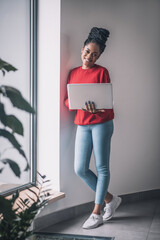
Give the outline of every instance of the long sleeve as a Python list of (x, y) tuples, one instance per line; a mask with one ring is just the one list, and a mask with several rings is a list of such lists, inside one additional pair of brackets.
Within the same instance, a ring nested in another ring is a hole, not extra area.
[(102, 82), (106, 83), (110, 83), (111, 82), (110, 79), (109, 73), (107, 69), (105, 69), (105, 71), (103, 73), (103, 78)]
[(69, 103), (67, 91), (66, 90), (66, 94), (64, 99), (64, 103), (69, 110)]

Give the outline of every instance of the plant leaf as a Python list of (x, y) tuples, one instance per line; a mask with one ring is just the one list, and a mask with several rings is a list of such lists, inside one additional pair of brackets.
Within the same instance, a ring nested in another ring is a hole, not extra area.
[(20, 196), (19, 199), (18, 199), (20, 203), (24, 208), (25, 206), (25, 205), (23, 200)]
[(46, 175), (44, 175), (40, 174), (37, 170), (38, 175), (43, 179), (47, 178), (46, 177)]
[(21, 172), (18, 164), (14, 161), (10, 159), (5, 159), (1, 160), (3, 164), (8, 164), (16, 176), (20, 178)]
[(0, 213), (2, 213), (4, 218), (9, 221), (14, 219), (15, 217), (14, 211), (12, 209), (12, 205), (10, 200), (7, 199), (6, 200), (4, 196), (0, 196)]
[(6, 119), (6, 114), (4, 108), (4, 104), (2, 103), (0, 103), (0, 120), (6, 127), (7, 117)]
[(36, 192), (30, 188), (26, 188), (35, 195), (38, 200), (38, 196)]
[(34, 109), (31, 107), (30, 103), (25, 100), (22, 95), (20, 91), (15, 88), (11, 87), (12, 86), (6, 86), (4, 85), (0, 87), (4, 89), (2, 90), (4, 91), (5, 88), (5, 95), (4, 92), (3, 93), (3, 95), (8, 97), (13, 105), (13, 106), (30, 113), (35, 113)]
[(14, 205), (15, 200), (19, 197), (19, 191), (18, 190), (16, 191), (12, 194), (12, 202)]
[(0, 129), (0, 136), (7, 138), (10, 142), (10, 144), (11, 142), (13, 146), (17, 149), (19, 149), (21, 146), (16, 139), (13, 134), (12, 134), (8, 131), (4, 129)]
[(8, 115), (5, 113), (4, 104), (2, 103), (0, 103), (0, 121), (4, 124), (2, 125), (7, 126), (13, 130), (13, 132), (17, 132), (16, 133), (23, 136), (24, 131), (23, 130), (23, 126), (21, 122), (20, 122), (18, 118), (13, 115)]
[(28, 196), (30, 195), (26, 193), (26, 194), (30, 200), (33, 200), (31, 201), (35, 202), (35, 198), (34, 200), (31, 196)]
[(2, 73), (4, 77), (5, 73), (5, 72), (2, 68)]
[(24, 171), (28, 171), (30, 168), (29, 164), (27, 163), (26, 167), (25, 167)]
[(0, 129), (0, 137), (4, 137), (8, 139), (11, 144), (16, 148), (23, 157), (27, 160), (26, 156), (24, 152), (21, 148), (21, 146), (18, 142), (13, 134), (8, 131), (4, 129)]
[(48, 189), (44, 190), (40, 193), (48, 193), (51, 194), (49, 192), (53, 190), (51, 189)]
[(47, 180), (43, 181), (43, 183), (51, 182), (49, 181), (51, 180)]
[(24, 132), (22, 123), (20, 122), (18, 118), (13, 115), (7, 115), (7, 123), (6, 125), (14, 131), (12, 132), (16, 132), (18, 134), (23, 136), (23, 134)]
[(1, 172), (5, 169), (4, 168), (0, 168), (0, 173), (3, 173)]
[(8, 63), (1, 59), (0, 60), (0, 69), (2, 72), (4, 76), (6, 70), (8, 72), (11, 71), (16, 71), (17, 69), (12, 65)]
[(16, 210), (19, 210), (19, 208), (22, 210), (24, 209), (17, 203), (19, 202), (16, 203), (18, 207), (20, 207)]

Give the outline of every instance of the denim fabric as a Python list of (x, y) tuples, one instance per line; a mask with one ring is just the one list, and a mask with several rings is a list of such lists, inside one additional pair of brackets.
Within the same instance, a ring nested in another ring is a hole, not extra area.
[[(78, 125), (77, 128), (75, 146), (75, 158), (74, 167), (76, 174), (82, 178), (89, 186), (92, 190), (96, 192), (95, 201), (96, 204), (103, 204), (105, 197), (107, 193), (110, 177), (109, 163), (110, 155), (110, 151), (111, 139), (113, 132), (113, 120), (111, 120), (106, 122), (98, 124), (88, 125)], [(95, 164), (97, 172), (97, 177), (89, 168), (90, 160), (92, 151), (94, 152)]]

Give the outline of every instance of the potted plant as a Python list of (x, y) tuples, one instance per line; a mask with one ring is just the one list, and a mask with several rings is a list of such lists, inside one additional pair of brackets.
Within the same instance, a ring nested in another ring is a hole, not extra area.
[[(25, 192), (20, 192), (18, 191), (8, 198), (1, 195), (0, 198), (0, 240), (20, 240), (25, 239), (33, 233), (29, 229), (33, 220), (40, 209), (42, 209), (49, 200), (49, 191), (51, 190), (44, 188), (47, 182), (46, 177), (39, 174), (41, 180), (37, 180), (36, 185), (28, 188)], [(23, 125), (19, 119), (15, 115), (11, 114), (8, 115), (5, 110), (5, 101), (3, 101), (6, 97), (11, 102), (14, 107), (24, 111), (30, 114), (36, 113), (32, 107), (24, 98), (19, 90), (11, 86), (1, 84), (0, 87), (0, 121), (1, 125), (0, 130), (0, 136), (8, 140), (11, 144), (19, 153), (26, 161), (26, 165), (25, 170), (26, 172), (29, 168), (28, 160), (24, 151), (21, 145), (17, 139), (16, 134), (23, 136)], [(0, 174), (5, 170), (5, 166), (8, 164), (10, 168), (16, 176), (20, 178), (21, 170), (15, 159), (7, 158), (3, 158), (2, 152), (0, 152), (0, 162), (2, 167), (0, 167)], [(17, 71), (15, 67), (4, 60), (0, 59), (0, 70), (3, 76), (5, 76), (6, 72)]]
[(0, 196), (0, 218), (1, 216), (0, 223), (0, 240), (23, 240), (28, 239), (28, 237), (32, 235), (32, 230), (31, 232), (30, 227), (37, 213), (47, 204), (50, 199), (51, 195), (50, 193), (51, 189), (48, 189), (48, 184), (49, 180), (46, 180), (46, 176), (42, 176), (42, 175), (38, 173), (39, 177), (35, 186), (27, 188), (24, 193), (22, 191), (22, 195), (18, 190), (15, 194), (14, 193), (10, 199), (5, 198), (4, 196)]

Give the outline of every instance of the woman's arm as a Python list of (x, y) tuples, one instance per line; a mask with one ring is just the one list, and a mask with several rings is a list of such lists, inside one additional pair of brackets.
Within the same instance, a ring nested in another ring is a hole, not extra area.
[[(105, 109), (96, 109), (95, 107), (95, 103), (93, 102), (89, 102), (91, 101), (85, 103), (85, 109), (81, 109), (84, 111), (87, 111), (91, 113), (104, 112), (105, 112)], [(107, 69), (104, 69), (103, 74), (102, 74), (100, 79), (100, 83), (109, 83), (111, 82), (110, 79), (109, 73)]]
[[(92, 102), (89, 101), (85, 103), (85, 109), (81, 109), (84, 111), (87, 111), (91, 113), (105, 112), (105, 109), (97, 109), (95, 108), (95, 104), (96, 103)], [(109, 73), (107, 69), (105, 69), (100, 80), (100, 83), (110, 83), (110, 78)]]
[(75, 111), (77, 110), (70, 109), (69, 106), (68, 94), (66, 92), (66, 95), (64, 101), (65, 106), (70, 110), (68, 111)]

